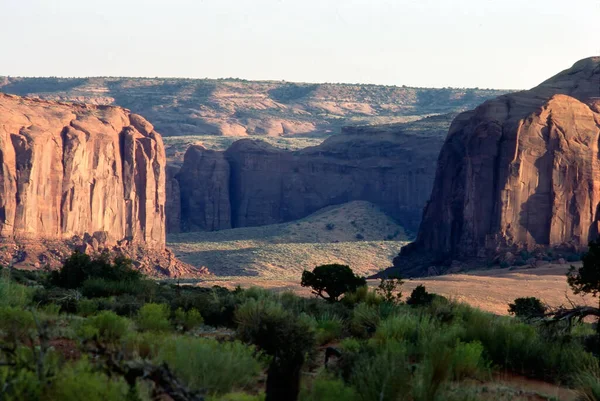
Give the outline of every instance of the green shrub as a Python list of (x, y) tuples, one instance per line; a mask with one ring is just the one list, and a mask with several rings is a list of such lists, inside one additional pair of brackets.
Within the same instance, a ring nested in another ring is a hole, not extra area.
[(277, 399), (283, 399), (296, 400), (300, 389), (300, 372), (306, 358), (314, 349), (315, 342), (314, 333), (310, 325), (304, 320), (292, 315), (283, 309), (282, 305), (269, 300), (258, 300), (250, 299), (241, 305), (236, 313), (236, 320), (238, 324), (238, 336), (244, 341), (254, 344), (261, 350), (273, 357), (268, 369), (266, 392), (267, 399), (276, 395)]
[(51, 303), (40, 307), (40, 311), (42, 312), (46, 315), (54, 316), (58, 316), (60, 312), (61, 308), (61, 306), (53, 303)]
[(33, 289), (17, 283), (10, 279), (9, 271), (2, 271), (0, 274), (0, 306), (13, 306), (22, 308), (30, 304), (32, 300), (34, 292)]
[(122, 340), (123, 351), (132, 359), (139, 357), (143, 359), (148, 359), (152, 360), (158, 357), (160, 351), (164, 344), (170, 337), (162, 335), (158, 335), (154, 332), (141, 332), (129, 331)]
[(79, 331), (81, 336), (87, 339), (95, 339), (104, 342), (113, 343), (118, 341), (129, 331), (131, 326), (129, 321), (127, 318), (121, 317), (111, 311), (101, 311), (97, 316), (88, 317), (82, 325)]
[(593, 369), (591, 370), (587, 370), (576, 375), (575, 374), (574, 383), (575, 391), (578, 397), (577, 399), (583, 401), (600, 401), (600, 371), (597, 369)]
[(425, 358), (417, 367), (415, 374), (414, 383), (412, 393), (414, 401), (430, 401), (438, 399), (441, 390), (449, 378), (451, 373), (453, 354), (449, 347), (443, 345), (439, 345), (434, 348), (429, 349)]
[(80, 300), (77, 304), (77, 314), (85, 317), (93, 315), (98, 311), (100, 306), (100, 302), (96, 299), (89, 299), (85, 298)]
[(125, 294), (139, 294), (142, 290), (140, 287), (138, 282), (132, 281), (112, 281), (101, 278), (89, 278), (82, 283), (81, 288), (81, 292), (83, 296), (90, 298), (110, 297)]
[(513, 315), (519, 318), (526, 319), (531, 319), (536, 318), (543, 317), (547, 309), (538, 298), (534, 297), (527, 297), (525, 298), (518, 298), (514, 300), (514, 303), (509, 304), (508, 312)]
[(31, 312), (15, 307), (4, 306), (6, 307), (0, 307), (0, 336), (7, 342), (15, 344), (29, 338), (35, 326), (34, 318)]
[(569, 381), (572, 375), (598, 365), (592, 354), (585, 351), (583, 345), (567, 336), (559, 338), (546, 339), (540, 335), (539, 330), (535, 327), (507, 317), (499, 317), (471, 308), (463, 308), (461, 313), (465, 329), (464, 341), (479, 341), (483, 345), (487, 359), (496, 364), (517, 373), (546, 380), (561, 382)]
[(419, 285), (414, 289), (409, 297), (406, 302), (408, 305), (415, 306), (426, 306), (431, 304), (434, 298), (434, 294), (428, 293), (423, 285)]
[(316, 340), (319, 345), (323, 345), (331, 342), (334, 340), (341, 338), (344, 328), (344, 320), (340, 317), (334, 314), (328, 313), (324, 313), (316, 319)]
[(136, 317), (136, 323), (138, 328), (143, 331), (168, 331), (171, 326), (169, 320), (169, 310), (167, 305), (162, 304), (148, 303), (141, 307)]
[(6, 401), (39, 400), (41, 397), (42, 391), (42, 387), (37, 375), (34, 371), (20, 366), (18, 367), (8, 367), (0, 366), (0, 387), (2, 391), (0, 394), (0, 400)]
[(264, 401), (265, 399), (264, 394), (257, 395), (253, 395), (249, 394), (236, 392), (237, 393), (231, 393), (220, 396), (209, 397), (207, 401)]
[(341, 302), (349, 308), (353, 308), (360, 303), (364, 303), (370, 306), (378, 306), (383, 302), (383, 298), (376, 293), (375, 291), (371, 291), (368, 286), (362, 286), (353, 291), (348, 293), (343, 297)]
[(122, 378), (117, 379), (109, 377), (102, 372), (93, 370), (92, 366), (85, 358), (74, 364), (68, 365), (57, 374), (55, 380), (47, 391), (46, 398), (51, 400), (72, 401), (77, 401), (81, 400), (92, 401), (126, 401), (129, 388)]
[(318, 377), (307, 387), (302, 389), (299, 399), (301, 401), (358, 401), (359, 399), (354, 389), (346, 385), (342, 380), (323, 377)]
[(401, 342), (406, 341), (416, 344), (419, 340), (419, 328), (425, 325), (427, 331), (433, 331), (437, 329), (432, 320), (426, 317), (421, 319), (418, 315), (409, 314), (406, 314), (398, 316), (394, 316), (383, 321), (378, 326), (373, 338), (382, 343), (389, 341)]
[(248, 299), (250, 298), (258, 300), (265, 299), (274, 299), (274, 296), (273, 292), (268, 290), (264, 288), (254, 286), (247, 289), (239, 291), (238, 296), (244, 299)]
[(159, 353), (159, 359), (166, 362), (183, 381), (186, 385), (195, 390), (203, 390), (210, 394), (223, 394), (236, 390), (242, 390), (253, 385), (262, 371), (261, 361), (255, 357), (255, 347), (245, 345), (239, 342), (232, 342), (220, 343), (215, 340), (189, 337), (172, 337), (166, 341)]
[(474, 342), (468, 343), (458, 342), (454, 349), (452, 357), (452, 374), (454, 380), (462, 380), (466, 378), (476, 379), (487, 373), (488, 367), (483, 357), (484, 348), (480, 342)]
[(365, 400), (396, 401), (405, 399), (410, 393), (411, 367), (407, 357), (405, 345), (396, 342), (390, 341), (380, 348), (374, 353), (364, 353), (359, 356), (353, 367), (350, 381), (360, 398), (360, 399)]
[(181, 330), (185, 331), (189, 331), (199, 327), (203, 324), (204, 321), (200, 313), (194, 308), (186, 312), (181, 307), (175, 311), (174, 316), (174, 322), (175, 326)]
[(78, 303), (81, 299), (80, 291), (60, 288), (53, 288), (47, 289), (39, 288), (35, 290), (33, 297), (33, 303), (39, 306), (47, 305), (53, 303), (60, 306), (60, 312), (65, 313), (76, 313)]
[(377, 308), (364, 304), (359, 304), (353, 311), (350, 326), (351, 332), (356, 336), (364, 338), (375, 332), (376, 329), (380, 321), (380, 317)]
[(140, 309), (145, 303), (136, 297), (129, 294), (124, 294), (119, 296), (111, 298), (109, 305), (105, 306), (112, 310), (119, 315), (133, 318), (137, 315)]
[(51, 284), (60, 287), (70, 289), (75, 289), (81, 287), (86, 280), (96, 278), (114, 282), (134, 282), (138, 281), (142, 278), (141, 273), (133, 269), (131, 260), (121, 257), (115, 258), (111, 263), (109, 255), (105, 253), (93, 259), (89, 255), (78, 252), (74, 252), (65, 262), (59, 271), (52, 272), (50, 279)]

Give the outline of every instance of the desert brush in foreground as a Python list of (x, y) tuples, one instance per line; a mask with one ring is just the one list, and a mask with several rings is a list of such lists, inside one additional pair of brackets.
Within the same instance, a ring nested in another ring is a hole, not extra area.
[[(218, 286), (211, 289), (156, 283), (131, 270), (129, 261), (74, 254), (60, 271), (50, 273), (2, 269), (0, 281), (0, 386), (3, 400), (149, 400), (164, 396), (176, 400), (337, 400), (402, 400), (575, 399), (576, 393), (565, 387), (572, 387), (592, 398), (597, 387), (599, 366), (594, 352), (597, 335), (587, 322), (574, 324), (540, 322), (490, 314), (430, 293), (420, 286), (406, 298), (395, 297), (403, 281), (381, 282), (376, 291), (364, 286), (345, 286), (338, 295), (339, 301), (300, 297), (290, 292), (276, 293), (258, 288), (227, 290)], [(499, 374), (520, 377), (520, 381), (499, 380)], [(323, 265), (321, 275), (332, 268)]]

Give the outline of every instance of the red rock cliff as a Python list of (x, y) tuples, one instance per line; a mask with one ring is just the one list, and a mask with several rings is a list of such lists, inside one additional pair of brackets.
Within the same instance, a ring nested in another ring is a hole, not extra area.
[(125, 239), (132, 243), (143, 243), (147, 248), (165, 249), (165, 156), (161, 137), (145, 119), (122, 108), (59, 103), (0, 94), (0, 236), (18, 239), (63, 239), (99, 233), (109, 244)]
[(581, 61), (532, 90), (505, 95), (484, 103), (475, 110), (461, 114), (453, 122), (439, 157), (435, 181), (416, 242), (408, 246), (395, 261), (395, 266), (402, 267), (404, 257), (412, 254), (435, 255), (438, 260), (465, 259), (473, 257), (489, 257), (510, 249), (531, 249), (539, 246), (585, 248), (589, 239), (597, 236), (600, 217), (600, 158), (598, 146), (600, 135), (600, 58), (590, 58)]
[[(406, 229), (416, 231), (425, 202), (430, 193), (435, 171), (435, 162), (451, 117), (446, 115), (422, 120), (414, 123), (376, 127), (351, 127), (343, 134), (330, 137), (322, 145), (291, 152), (279, 149), (257, 140), (244, 139), (236, 142), (225, 152), (210, 151), (198, 146), (191, 146), (186, 153), (184, 165), (176, 176), (181, 194), (181, 227), (185, 230), (205, 229), (209, 230), (264, 225), (296, 220), (327, 206), (358, 200), (369, 201), (378, 205), (402, 224)], [(170, 209), (171, 220), (176, 221), (177, 205)]]

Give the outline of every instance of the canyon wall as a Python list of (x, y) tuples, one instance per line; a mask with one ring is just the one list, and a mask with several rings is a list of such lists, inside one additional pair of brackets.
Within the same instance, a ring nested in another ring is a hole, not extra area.
[(148, 247), (165, 248), (165, 156), (161, 138), (146, 120), (121, 108), (67, 104), (35, 100), (0, 94), (0, 233), (1, 237), (60, 239), (102, 232), (108, 242), (126, 240), (143, 243)]
[(585, 249), (589, 240), (597, 237), (600, 214), (600, 158), (598, 146), (600, 137), (600, 58), (588, 58), (530, 90), (502, 96), (484, 103), (475, 110), (461, 114), (453, 121), (438, 160), (436, 177), (431, 196), (425, 209), (417, 240), (405, 248), (393, 264), (408, 273), (416, 267), (413, 256), (424, 256), (430, 263), (473, 258), (493, 258), (504, 253), (548, 247), (575, 251)]
[(343, 134), (330, 137), (322, 145), (291, 152), (275, 148), (259, 140), (241, 139), (224, 152), (209, 151), (200, 146), (193, 146), (186, 152), (184, 164), (176, 177), (181, 193), (180, 210), (180, 228), (184, 230), (211, 230), (272, 224), (290, 221), (302, 218), (324, 207), (359, 200), (375, 203), (401, 223), (407, 230), (417, 231), (423, 207), (430, 193), (434, 178), (435, 162), (452, 116), (445, 115), (426, 119), (413, 123), (374, 127), (360, 127), (346, 128)]

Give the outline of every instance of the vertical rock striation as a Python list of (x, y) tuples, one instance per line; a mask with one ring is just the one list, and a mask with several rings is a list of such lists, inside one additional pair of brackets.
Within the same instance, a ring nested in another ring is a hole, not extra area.
[(145, 119), (124, 109), (115, 107), (79, 105), (30, 99), (0, 94), (0, 236), (18, 239), (63, 239), (99, 233), (108, 244), (126, 240), (130, 243), (139, 243), (150, 249), (165, 249), (165, 155), (161, 137)]
[(184, 164), (176, 177), (181, 191), (181, 227), (185, 230), (208, 230), (265, 225), (296, 220), (328, 206), (359, 200), (375, 203), (396, 219), (408, 230), (417, 231), (424, 203), (430, 193), (434, 178), (435, 162), (451, 117), (439, 116), (415, 123), (377, 127), (359, 127), (346, 129), (344, 134), (330, 137), (322, 145), (291, 152), (276, 148), (258, 140), (243, 139), (236, 142), (224, 152), (209, 151), (199, 146), (191, 146), (186, 153)]
[(533, 89), (503, 96), (486, 102), (474, 110), (459, 115), (452, 124), (438, 160), (436, 177), (431, 196), (424, 212), (423, 219), (416, 242), (406, 247), (394, 265), (410, 272), (410, 255), (435, 256), (436, 261), (480, 257), (493, 257), (504, 251), (545, 247), (585, 248), (589, 239), (597, 237), (600, 218), (600, 158), (598, 146), (600, 138), (600, 58), (590, 58), (581, 61)]

